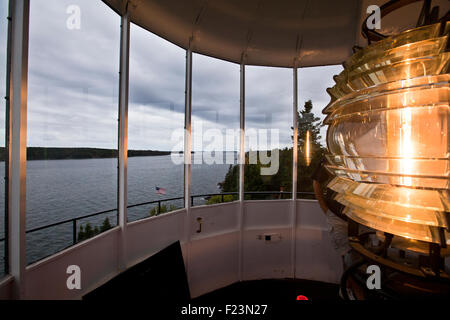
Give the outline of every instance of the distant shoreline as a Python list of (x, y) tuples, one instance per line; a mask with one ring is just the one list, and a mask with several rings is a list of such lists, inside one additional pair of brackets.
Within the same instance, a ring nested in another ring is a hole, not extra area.
[[(96, 159), (117, 158), (118, 154), (117, 150), (110, 149), (90, 148), (55, 148), (33, 147), (27, 147), (27, 160), (31, 161), (34, 160), (71, 160), (92, 159)], [(172, 153), (168, 151), (146, 150), (128, 150), (128, 157), (137, 157), (160, 156), (166, 156)], [(0, 147), (0, 161), (5, 161), (5, 147)]]

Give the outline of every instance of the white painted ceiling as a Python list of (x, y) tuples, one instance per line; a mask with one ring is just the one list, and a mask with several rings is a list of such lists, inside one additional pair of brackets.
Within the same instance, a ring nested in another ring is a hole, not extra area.
[[(361, 26), (367, 15), (366, 11), (368, 6), (374, 4), (381, 5), (386, 2), (382, 0), (130, 0), (129, 7), (132, 22), (185, 49), (191, 44), (192, 51), (233, 62), (240, 63), (245, 52), (245, 63), (249, 65), (292, 67), (296, 58), (300, 67), (340, 64), (352, 55), (352, 47), (356, 45), (365, 46), (368, 42), (361, 36)], [(417, 2), (390, 14), (382, 22), (382, 30), (391, 33), (400, 31), (415, 26), (423, 2)], [(102, 0), (120, 14), (124, 12), (127, 0)], [(449, 0), (434, 0), (433, 5), (443, 5), (441, 11), (448, 10)]]

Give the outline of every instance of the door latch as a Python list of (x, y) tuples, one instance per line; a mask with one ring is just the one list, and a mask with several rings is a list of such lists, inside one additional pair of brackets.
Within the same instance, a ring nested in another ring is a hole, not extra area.
[(199, 229), (195, 232), (200, 233), (202, 232), (202, 224), (203, 220), (200, 216), (199, 218), (198, 216), (197, 221), (199, 225)]

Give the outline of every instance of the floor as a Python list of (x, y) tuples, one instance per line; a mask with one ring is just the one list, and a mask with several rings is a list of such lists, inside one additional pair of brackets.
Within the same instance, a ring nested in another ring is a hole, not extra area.
[(280, 303), (297, 301), (298, 297), (312, 301), (317, 300), (338, 300), (339, 285), (314, 281), (291, 279), (285, 279), (283, 280), (263, 280), (240, 282), (207, 294), (192, 300), (194, 303), (217, 303), (223, 301), (227, 302), (256, 303), (260, 303), (264, 302)]
[(204, 307), (215, 308), (214, 315), (210, 319), (291, 319), (299, 319), (299, 315), (304, 314), (306, 305), (311, 305), (310, 301), (321, 301), (342, 302), (338, 295), (339, 289), (339, 285), (307, 280), (286, 279), (284, 280), (263, 280), (240, 282), (204, 295), (190, 301), (190, 315), (180, 317), (177, 319), (197, 319), (192, 315), (195, 311), (194, 307)]

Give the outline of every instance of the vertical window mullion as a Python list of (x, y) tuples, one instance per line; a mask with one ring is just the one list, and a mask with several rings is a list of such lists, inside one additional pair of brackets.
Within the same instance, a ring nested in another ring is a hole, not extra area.
[(119, 99), (119, 119), (118, 160), (119, 164), (118, 173), (118, 224), (121, 229), (121, 247), (119, 250), (120, 257), (119, 258), (120, 268), (123, 269), (126, 267), (126, 239), (127, 217), (127, 189), (128, 137), (128, 111), (129, 89), (129, 66), (130, 44), (130, 18), (128, 9), (122, 17), (121, 28), (120, 59), (120, 76)]
[(9, 80), (10, 89), (9, 94), (10, 101), (9, 128), (9, 165), (9, 197), (8, 201), (9, 219), (9, 240), (10, 272), (15, 278), (13, 293), (14, 298), (25, 298), (24, 281), (26, 263), (26, 168), (27, 146), (27, 106), (28, 64), (29, 26), (29, 0), (17, 0), (11, 2), (12, 31), (9, 52), (11, 58)]

